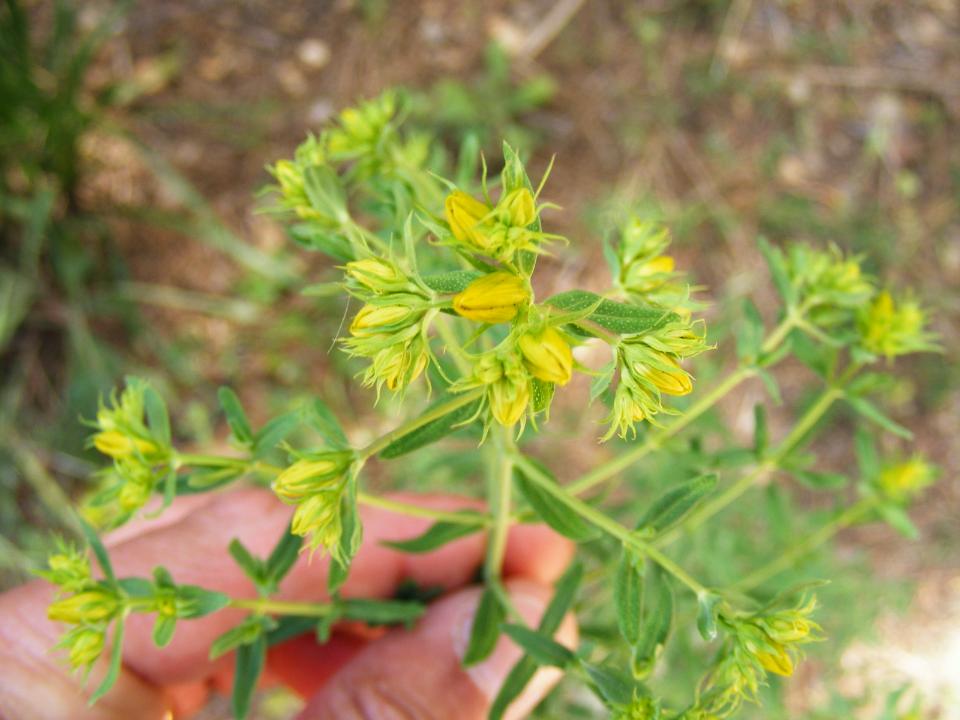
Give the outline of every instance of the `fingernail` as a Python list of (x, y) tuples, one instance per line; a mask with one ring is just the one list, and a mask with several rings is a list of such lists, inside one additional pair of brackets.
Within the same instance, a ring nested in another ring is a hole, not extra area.
[[(522, 655), (520, 649), (507, 638), (501, 637), (493, 651), (485, 660), (465, 669), (466, 673), (479, 690), (490, 700), (496, 697), (509, 672)], [(543, 612), (546, 600), (540, 595), (520, 589), (515, 589), (510, 592), (511, 601), (527, 624), (535, 626)], [(453, 625), (453, 647), (461, 661), (466, 652), (472, 630), (475, 606)]]

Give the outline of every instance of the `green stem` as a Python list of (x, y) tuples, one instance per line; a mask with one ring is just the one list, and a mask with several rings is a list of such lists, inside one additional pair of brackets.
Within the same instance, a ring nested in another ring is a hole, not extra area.
[(363, 492), (358, 492), (357, 499), (362, 504), (383, 509), (400, 514), (431, 519), (438, 521), (468, 525), (488, 526), (492, 523), (488, 517), (448, 511), (444, 511), (373, 495)]
[(735, 588), (742, 591), (750, 590), (794, 566), (796, 562), (826, 542), (839, 532), (858, 521), (872, 509), (876, 501), (873, 497), (862, 499), (829, 521), (822, 527), (791, 547), (773, 561), (751, 573), (735, 584)]
[(311, 616), (322, 617), (330, 615), (334, 610), (333, 605), (328, 603), (314, 603), (294, 602), (265, 599), (230, 599), (229, 607), (251, 611), (257, 613), (281, 615)]
[(455, 330), (452, 324), (453, 319), (448, 316), (438, 316), (434, 325), (440, 338), (444, 343), (446, 352), (451, 356), (458, 370), (464, 378), (468, 376), (472, 373), (472, 367), (469, 361), (465, 356), (462, 349), (462, 344), (456, 335)]
[(456, 396), (449, 401), (433, 408), (378, 438), (365, 447), (357, 451), (358, 458), (363, 461), (377, 454), (396, 440), (480, 398), (485, 391), (485, 388), (477, 388)]
[(174, 458), (182, 465), (186, 465), (204, 467), (227, 467), (246, 466), (250, 465), (250, 461), (244, 458), (234, 458), (222, 456), (184, 453), (174, 452)]
[(644, 554), (696, 594), (707, 593), (707, 588), (671, 559), (650, 544), (636, 536), (633, 532), (613, 519), (574, 496), (558, 485), (535, 465), (522, 455), (518, 454), (513, 459), (527, 477), (588, 522), (640, 553)]
[(796, 448), (808, 432), (821, 418), (836, 399), (842, 396), (843, 390), (830, 386), (807, 411), (788, 435), (773, 453), (751, 471), (720, 494), (700, 506), (688, 515), (684, 522), (658, 538), (656, 542), (657, 546), (664, 546), (678, 539), (681, 533), (689, 533), (732, 503), (748, 490), (766, 478), (777, 469), (785, 457)]
[(486, 580), (493, 582), (499, 582), (503, 560), (505, 554), (507, 537), (511, 520), (512, 479), (514, 460), (510, 450), (513, 444), (509, 428), (499, 428), (500, 439), (494, 451), (495, 458), (491, 468), (488, 495), (493, 522), (488, 540), (484, 570)]

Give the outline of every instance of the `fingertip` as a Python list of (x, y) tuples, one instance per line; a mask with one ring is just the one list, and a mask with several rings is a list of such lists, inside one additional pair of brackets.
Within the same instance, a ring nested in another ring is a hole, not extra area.
[(575, 544), (543, 524), (524, 524), (512, 528), (508, 537), (507, 545), (503, 566), (503, 573), (509, 577), (524, 577), (545, 585), (550, 585), (560, 577), (572, 561), (575, 551)]

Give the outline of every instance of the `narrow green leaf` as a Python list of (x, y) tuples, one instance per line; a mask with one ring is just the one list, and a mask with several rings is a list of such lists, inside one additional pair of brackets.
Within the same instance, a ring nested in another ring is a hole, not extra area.
[(754, 407), (754, 422), (755, 420), (754, 433), (753, 452), (757, 459), (763, 458), (769, 446), (769, 436), (766, 409), (762, 403), (757, 403)]
[(736, 338), (737, 354), (739, 358), (747, 360), (757, 358), (761, 351), (764, 335), (764, 327), (763, 320), (755, 304), (747, 297), (742, 303), (742, 316), (743, 320)]
[(484, 274), (480, 272), (471, 270), (458, 270), (427, 275), (421, 277), (424, 284), (433, 291), (442, 294), (453, 294), (461, 292), (472, 282)]
[(114, 629), (113, 638), (113, 642), (108, 669), (101, 683), (93, 693), (88, 701), (88, 705), (92, 706), (111, 689), (118, 679), (122, 663), (124, 628), (123, 618), (122, 617), (113, 622)]
[(256, 457), (262, 457), (273, 450), (303, 422), (302, 415), (298, 410), (272, 418), (253, 436), (253, 448)]
[(775, 377), (769, 372), (759, 368), (756, 373), (764, 385), (767, 393), (773, 401), (775, 405), (782, 405), (783, 401), (782, 394), (780, 390), (779, 385)]
[(629, 706), (636, 697), (645, 697), (649, 695), (647, 688), (641, 683), (618, 667), (611, 664), (595, 665), (581, 660), (581, 666), (588, 676), (592, 689), (604, 703), (610, 706)]
[(427, 608), (422, 603), (414, 602), (387, 600), (357, 599), (347, 599), (340, 602), (339, 609), (343, 618), (351, 620), (357, 620), (373, 625), (384, 625), (400, 623), (410, 624), (421, 617)]
[(544, 302), (566, 312), (575, 312), (596, 306), (588, 318), (610, 331), (621, 334), (633, 334), (647, 332), (677, 318), (675, 314), (650, 306), (629, 305), (605, 299), (594, 293), (581, 290), (572, 290), (552, 296)]
[(772, 246), (765, 238), (761, 237), (757, 240), (759, 248), (766, 262), (775, 285), (780, 295), (787, 304), (791, 306), (797, 304), (796, 292), (790, 281), (785, 260), (782, 251), (778, 248)]
[(614, 580), (614, 603), (616, 610), (618, 626), (622, 635), (629, 645), (634, 646), (639, 641), (641, 617), (643, 607), (643, 589), (642, 566), (638, 567), (636, 561), (625, 549), (621, 554)]
[(154, 644), (161, 648), (167, 646), (172, 639), (176, 626), (176, 618), (160, 615), (159, 614), (155, 622), (152, 636)]
[(539, 630), (549, 634), (554, 633), (573, 604), (576, 594), (583, 577), (583, 564), (578, 560), (572, 563), (554, 587), (554, 594), (543, 615), (538, 626)]
[(171, 431), (169, 417), (166, 404), (158, 392), (148, 385), (145, 389), (144, 398), (144, 405), (149, 427), (153, 435), (165, 446), (169, 446), (171, 442)]
[(892, 527), (905, 537), (911, 540), (916, 540), (919, 536), (919, 532), (903, 508), (893, 503), (886, 502), (878, 504), (877, 509), (882, 518)]
[(345, 449), (349, 447), (349, 442), (340, 423), (331, 409), (321, 400), (317, 398), (309, 406), (309, 411), (307, 415), (307, 421), (324, 439), (330, 446), (336, 449)]
[(223, 386), (218, 389), (218, 399), (234, 438), (242, 445), (252, 445), (254, 434), (237, 395), (231, 388)]
[(869, 481), (878, 477), (881, 470), (881, 466), (875, 442), (871, 434), (863, 428), (859, 427), (856, 432), (854, 441), (858, 466), (862, 479)]
[(264, 564), (264, 575), (271, 585), (275, 589), (292, 568), (298, 558), (304, 537), (293, 534), (288, 526)]
[(579, 542), (583, 542), (597, 537), (599, 533), (596, 528), (589, 524), (565, 504), (541, 488), (533, 481), (529, 480), (520, 468), (516, 468), (514, 474), (514, 481), (517, 488), (539, 517), (552, 528), (561, 534)]
[(354, 252), (349, 240), (339, 232), (328, 228), (314, 221), (293, 224), (286, 227), (288, 237), (306, 250), (320, 252), (340, 262), (348, 262), (355, 259)]
[(507, 623), (502, 626), (505, 633), (516, 643), (539, 665), (566, 668), (576, 657), (572, 651), (542, 633), (524, 626)]
[(84, 536), (91, 548), (105, 577), (112, 583), (116, 583), (117, 581), (107, 552), (96, 532), (83, 518), (78, 517), (78, 521), (82, 530)]
[[(476, 414), (480, 400), (460, 407), (445, 415), (424, 425), (401, 437), (391, 443), (379, 453), (379, 457), (386, 459), (393, 459), (435, 442), (460, 429), (462, 424)], [(439, 399), (430, 409), (448, 403), (453, 396), (446, 396)]]
[(556, 388), (555, 384), (541, 380), (537, 378), (533, 378), (531, 385), (531, 404), (535, 412), (539, 413), (547, 409), (550, 405)]
[(647, 574), (644, 596), (644, 613), (639, 640), (634, 647), (633, 668), (637, 677), (642, 678), (650, 673), (669, 635), (672, 626), (674, 609), (673, 594), (668, 579), (657, 566), (653, 566)]
[(605, 365), (599, 370), (597, 375), (592, 379), (590, 387), (590, 402), (593, 403), (608, 389), (615, 375), (616, 365), (612, 361)]
[(211, 645), (208, 656), (210, 660), (215, 660), (230, 651), (240, 646), (254, 642), (265, 630), (262, 617), (249, 616), (238, 625), (231, 628), (216, 638)]
[(272, 646), (293, 638), (307, 633), (315, 629), (319, 622), (326, 620), (330, 617), (335, 617), (335, 613), (331, 605), (331, 615), (319, 618), (315, 616), (306, 616), (286, 615), (278, 619), (276, 627), (267, 633), (266, 637), (268, 646)]
[(895, 435), (905, 439), (913, 439), (913, 433), (886, 416), (874, 405), (864, 398), (853, 396), (845, 396), (847, 401), (856, 412), (885, 430)]
[(213, 591), (194, 585), (179, 585), (177, 589), (177, 595), (184, 602), (188, 609), (180, 614), (180, 618), (191, 619), (201, 617), (211, 614), (227, 607), (230, 602), (230, 597), (224, 593)]
[(716, 475), (710, 474), (701, 476), (672, 488), (655, 500), (638, 524), (638, 529), (648, 529), (656, 533), (662, 532), (678, 522), (715, 488), (717, 480)]
[(698, 594), (698, 607), (697, 624), (698, 630), (702, 638), (709, 642), (715, 640), (718, 634), (717, 622), (718, 606), (721, 601), (720, 597), (713, 593), (706, 593), (702, 594)]
[(129, 596), (135, 598), (148, 598), (153, 596), (155, 589), (153, 583), (145, 578), (122, 578), (118, 580), (118, 586)]
[(266, 637), (261, 634), (252, 643), (243, 645), (237, 648), (234, 680), (233, 681), (232, 704), (233, 717), (237, 720), (244, 720), (248, 714), (251, 700), (264, 666), (267, 646)]
[(479, 531), (483, 529), (483, 515), (466, 510), (462, 514), (468, 517), (476, 516), (476, 524), (460, 523), (441, 521), (434, 523), (420, 536), (408, 540), (392, 541), (381, 541), (383, 545), (408, 553), (423, 553), (432, 551), (454, 540)]
[(261, 585), (264, 580), (264, 569), (262, 561), (252, 555), (238, 538), (233, 538), (228, 546), (228, 551), (231, 556), (244, 572), (247, 577), (257, 585)]
[(495, 590), (487, 585), (482, 594), (473, 621), (467, 649), (463, 658), (463, 666), (473, 665), (486, 659), (492, 652), (495, 647), (501, 631), (501, 624), (505, 618), (506, 613)]
[(511, 704), (523, 691), (535, 674), (538, 667), (535, 661), (526, 654), (510, 671), (492, 705), (488, 715), (488, 720), (502, 720), (504, 714)]
[(848, 482), (848, 478), (840, 473), (799, 470), (791, 473), (800, 483), (809, 488), (816, 490), (835, 490), (846, 486)]

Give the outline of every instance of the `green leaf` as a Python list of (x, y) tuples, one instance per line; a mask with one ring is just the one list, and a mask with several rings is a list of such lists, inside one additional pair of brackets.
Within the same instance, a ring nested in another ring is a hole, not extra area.
[(698, 606), (697, 625), (699, 633), (704, 640), (709, 642), (715, 640), (718, 634), (717, 622), (718, 610), (718, 606), (721, 601), (721, 597), (713, 593), (700, 593), (698, 596)]
[(166, 405), (159, 393), (150, 386), (146, 386), (144, 393), (144, 405), (149, 427), (154, 437), (164, 446), (169, 446), (171, 442), (171, 431), (169, 417)]
[(272, 418), (253, 436), (253, 449), (256, 457), (261, 457), (275, 449), (278, 445), (298, 427), (302, 424), (302, 412), (295, 411)]
[(758, 241), (758, 246), (768, 266), (771, 276), (780, 295), (788, 306), (796, 305), (797, 299), (795, 289), (790, 281), (785, 259), (782, 251), (778, 248), (774, 247), (764, 238), (760, 237)]
[(488, 715), (488, 720), (502, 720), (504, 714), (511, 704), (523, 691), (535, 674), (538, 667), (535, 661), (529, 656), (525, 655), (510, 671), (492, 705)]
[(252, 555), (238, 538), (233, 538), (228, 546), (228, 551), (231, 556), (244, 572), (247, 577), (258, 586), (262, 584), (264, 580), (264, 570), (263, 563)]
[(753, 453), (757, 459), (763, 458), (769, 446), (769, 437), (766, 410), (762, 403), (757, 403), (754, 407), (754, 419), (755, 423), (754, 430)]
[(108, 554), (96, 532), (83, 518), (78, 517), (78, 521), (84, 536), (91, 548), (105, 577), (114, 585), (117, 581)]
[(213, 591), (194, 585), (179, 585), (176, 592), (179, 598), (187, 603), (188, 609), (180, 614), (180, 618), (189, 619), (202, 617), (226, 608), (230, 602), (230, 597), (224, 593)]
[(113, 624), (114, 630), (113, 641), (108, 669), (101, 683), (93, 693), (87, 704), (91, 706), (95, 703), (111, 689), (118, 679), (121, 668), (122, 662), (124, 627), (123, 618), (119, 617)]
[(287, 615), (279, 618), (275, 627), (266, 634), (268, 647), (290, 639), (307, 633), (315, 629), (319, 622), (324, 621), (332, 617), (337, 617), (334, 609), (331, 605), (331, 615), (322, 617)]
[(621, 555), (614, 579), (614, 603), (620, 632), (629, 645), (633, 646), (638, 642), (640, 634), (640, 625), (643, 601), (643, 586), (642, 565), (638, 565), (636, 560), (625, 548)]
[(409, 624), (421, 617), (427, 608), (423, 604), (415, 602), (388, 600), (355, 599), (340, 600), (339, 607), (342, 618), (360, 621), (373, 625), (384, 625), (400, 623)]
[(349, 449), (349, 442), (341, 425), (332, 410), (321, 400), (317, 398), (309, 406), (309, 411), (306, 418), (309, 425), (319, 433), (330, 446), (336, 449)]
[(709, 474), (701, 476), (670, 489), (654, 501), (639, 523), (638, 528), (660, 533), (676, 524), (708, 494), (715, 488), (717, 480), (716, 475)]
[(657, 566), (653, 566), (647, 574), (644, 595), (643, 621), (641, 625), (640, 637), (634, 648), (633, 665), (635, 675), (640, 678), (647, 676), (653, 669), (655, 663), (669, 635), (672, 626), (674, 609), (673, 595), (668, 579)]
[(845, 398), (852, 408), (859, 414), (885, 430), (895, 435), (905, 439), (913, 439), (913, 433), (886, 416), (874, 405), (865, 398), (847, 395)]
[(298, 558), (304, 537), (293, 534), (289, 525), (264, 563), (264, 576), (274, 590), (292, 568)]
[(133, 598), (149, 598), (153, 596), (155, 591), (154, 584), (145, 578), (122, 578), (118, 580), (118, 585), (124, 593)]
[(782, 394), (777, 381), (771, 373), (762, 369), (757, 369), (755, 372), (764, 385), (767, 393), (776, 405), (782, 405), (783, 401)]
[(487, 585), (482, 594), (472, 624), (468, 646), (463, 659), (463, 666), (473, 665), (486, 659), (492, 652), (495, 647), (501, 631), (500, 627), (506, 615), (505, 610), (495, 590)]
[(303, 173), (304, 181), (304, 190), (310, 205), (322, 215), (335, 221), (345, 219), (346, 213), (346, 194), (340, 178), (334, 169), (326, 165), (315, 165), (306, 168)]
[(537, 378), (533, 378), (531, 382), (531, 402), (534, 412), (539, 413), (543, 411), (549, 407), (555, 392), (555, 384), (541, 380)]
[(247, 446), (252, 445), (254, 437), (253, 432), (239, 399), (235, 392), (227, 386), (221, 386), (218, 391), (218, 398), (234, 438), (241, 444)]
[[(435, 442), (460, 429), (463, 423), (467, 421), (476, 414), (480, 401), (478, 400), (460, 407), (441, 417), (413, 430), (392, 442), (378, 454), (380, 458), (387, 459), (393, 459)], [(426, 412), (449, 402), (455, 396), (445, 396), (432, 405)]]
[(541, 631), (551, 634), (555, 632), (572, 605), (583, 576), (583, 564), (579, 561), (574, 561), (554, 587), (554, 594), (543, 615), (538, 626)]
[(608, 389), (615, 375), (616, 364), (612, 361), (605, 365), (599, 370), (597, 375), (592, 379), (590, 387), (590, 402), (593, 403)]
[[(583, 542), (597, 537), (599, 533), (597, 529), (585, 521), (575, 512), (565, 504), (543, 489), (533, 481), (527, 478), (522, 469), (517, 467), (514, 473), (514, 481), (517, 488), (539, 517), (548, 525), (559, 533), (578, 542)], [(545, 468), (541, 468), (545, 472), (549, 472)]]
[(591, 688), (608, 706), (629, 706), (635, 697), (645, 697), (649, 695), (647, 688), (641, 683), (618, 667), (610, 664), (596, 665), (587, 662), (581, 661), (581, 666), (588, 676)]
[(209, 652), (209, 660), (215, 660), (230, 651), (240, 646), (252, 643), (265, 632), (265, 617), (249, 616), (238, 625), (228, 630), (216, 638), (211, 645)]
[(566, 668), (576, 657), (572, 651), (542, 633), (524, 626), (507, 623), (502, 626), (505, 633), (513, 640), (539, 665)]
[(835, 490), (846, 486), (848, 482), (848, 478), (844, 475), (839, 473), (799, 470), (792, 472), (793, 476), (802, 484), (807, 487), (816, 490)]
[(629, 305), (604, 299), (594, 293), (581, 290), (571, 290), (549, 298), (544, 302), (566, 312), (578, 312), (596, 305), (592, 313), (588, 316), (590, 320), (610, 331), (622, 334), (634, 334), (647, 332), (677, 318), (675, 314), (650, 306)]
[(240, 646), (237, 650), (236, 656), (235, 673), (233, 681), (232, 704), (233, 717), (237, 720), (244, 720), (248, 714), (251, 700), (264, 666), (267, 646), (266, 637), (261, 634), (251, 643)]
[(461, 292), (471, 283), (483, 275), (481, 272), (470, 270), (458, 270), (427, 275), (420, 278), (428, 288), (440, 294), (453, 294)]
[(892, 527), (908, 539), (915, 540), (919, 537), (919, 532), (903, 508), (893, 503), (887, 502), (878, 504), (877, 509), (882, 518)]
[(162, 648), (169, 644), (172, 639), (176, 626), (176, 618), (167, 616), (158, 615), (153, 630), (153, 641), (155, 645)]
[(856, 456), (859, 469), (862, 479), (869, 481), (878, 477), (881, 471), (881, 466), (875, 442), (871, 434), (862, 427), (858, 427), (855, 435), (854, 442)]
[(287, 234), (293, 241), (306, 250), (320, 252), (340, 262), (348, 262), (355, 259), (354, 252), (349, 240), (338, 231), (326, 227), (315, 221), (294, 224), (286, 227)]
[(482, 530), (484, 526), (482, 514), (471, 511), (463, 511), (459, 513), (466, 517), (477, 519), (475, 524), (441, 521), (437, 522), (429, 527), (422, 535), (408, 540), (392, 541), (381, 541), (383, 545), (408, 553), (422, 553), (429, 552), (459, 538)]

